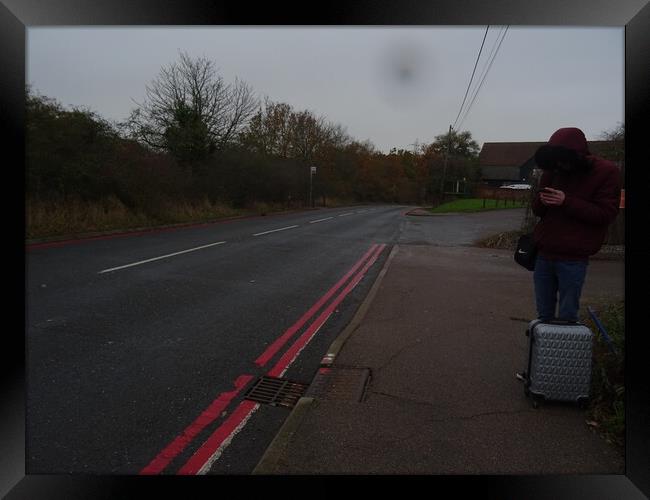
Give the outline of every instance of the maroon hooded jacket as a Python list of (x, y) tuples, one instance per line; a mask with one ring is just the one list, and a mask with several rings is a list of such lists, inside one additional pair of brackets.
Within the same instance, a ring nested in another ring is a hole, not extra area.
[(555, 132), (548, 141), (548, 146), (561, 146), (574, 150), (587, 159), (590, 168), (585, 171), (566, 172), (559, 170), (545, 170), (540, 180), (540, 189), (547, 186), (563, 191), (565, 195), (564, 203), (560, 206), (547, 206), (542, 203), (538, 193), (535, 198), (532, 207), (534, 214), (541, 218), (534, 228), (534, 239), (541, 256), (551, 260), (587, 260), (589, 256), (599, 251), (605, 239), (609, 225), (613, 222), (618, 212), (620, 200), (620, 170), (614, 163), (590, 154), (584, 134), (578, 128), (562, 128)]

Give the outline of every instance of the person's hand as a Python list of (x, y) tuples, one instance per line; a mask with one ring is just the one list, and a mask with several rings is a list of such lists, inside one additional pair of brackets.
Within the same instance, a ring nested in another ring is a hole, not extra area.
[(548, 187), (540, 192), (540, 199), (543, 204), (549, 206), (560, 206), (564, 203), (565, 195), (563, 191)]

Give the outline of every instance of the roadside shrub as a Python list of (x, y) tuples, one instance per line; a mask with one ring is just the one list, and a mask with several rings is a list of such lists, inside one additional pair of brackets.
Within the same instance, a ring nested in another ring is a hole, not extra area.
[(612, 351), (594, 322), (588, 314), (583, 315), (582, 321), (590, 327), (595, 335), (592, 371), (592, 398), (588, 414), (592, 426), (597, 427), (608, 441), (620, 446), (624, 446), (625, 430), (625, 409), (624, 405), (625, 397), (624, 374), (625, 359), (624, 300), (600, 304), (592, 308), (611, 339), (617, 353)]

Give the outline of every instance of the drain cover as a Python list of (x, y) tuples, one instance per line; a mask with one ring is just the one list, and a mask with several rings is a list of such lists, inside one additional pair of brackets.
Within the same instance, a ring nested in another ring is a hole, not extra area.
[(281, 406), (293, 408), (297, 402), (307, 389), (308, 385), (280, 378), (263, 376), (248, 390), (243, 399), (245, 399), (274, 406)]

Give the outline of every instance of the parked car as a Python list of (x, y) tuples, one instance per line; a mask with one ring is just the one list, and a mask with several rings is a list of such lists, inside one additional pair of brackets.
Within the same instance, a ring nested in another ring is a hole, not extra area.
[(531, 185), (529, 184), (525, 184), (521, 183), (523, 184), (514, 184), (504, 185), (500, 187), (503, 189), (531, 189)]

